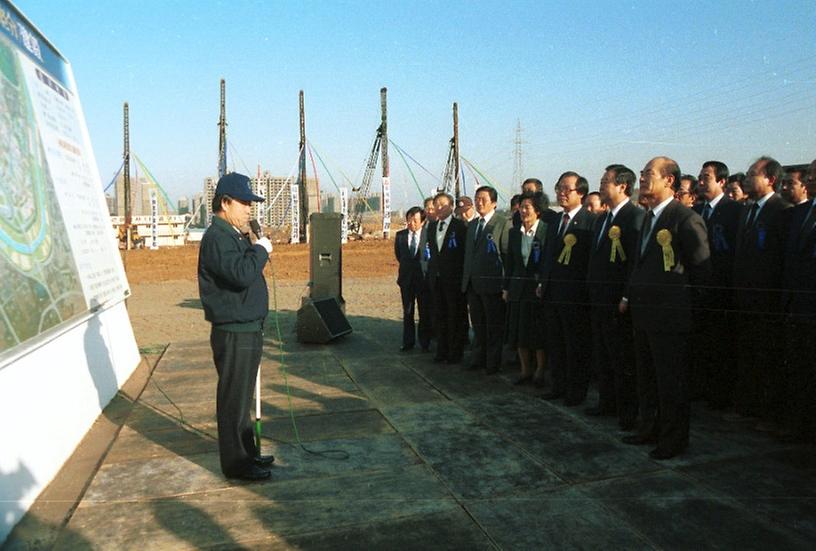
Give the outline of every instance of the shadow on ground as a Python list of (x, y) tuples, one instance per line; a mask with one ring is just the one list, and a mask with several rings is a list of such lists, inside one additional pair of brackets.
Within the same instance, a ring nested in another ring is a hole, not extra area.
[(695, 406), (691, 447), (685, 456), (666, 462), (650, 461), (647, 448), (625, 446), (614, 419), (584, 417), (582, 410), (540, 400), (535, 390), (512, 387), (513, 371), (490, 376), (445, 364), (433, 364), (429, 353), (399, 353), (401, 322), (361, 316), (349, 316), (354, 333), (327, 345), (305, 345), (294, 342), (294, 311), (284, 311), (269, 320), (262, 369), (263, 448), (277, 457), (271, 481), (241, 484), (223, 479), (218, 465), (214, 402), (216, 378), (207, 339), (172, 344), (163, 355), (141, 395), (130, 400), (122, 429), (56, 543), (55, 549), (149, 547), (153, 549), (246, 548), (350, 549), (371, 548), (431, 549), (668, 548), (806, 548), (816, 535), (816, 474), (812, 448), (777, 442), (744, 426), (728, 424), (704, 409)]

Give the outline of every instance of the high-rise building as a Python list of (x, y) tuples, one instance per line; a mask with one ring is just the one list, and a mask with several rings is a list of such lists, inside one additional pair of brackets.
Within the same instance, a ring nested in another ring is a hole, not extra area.
[(209, 227), (212, 216), (212, 202), (217, 182), (217, 178), (213, 177), (207, 177), (204, 179), (203, 198), (203, 208), (204, 216), (202, 221), (201, 221), (204, 227)]
[[(252, 216), (265, 226), (277, 227), (289, 224), (291, 220), (290, 204), (291, 198), (291, 185), (295, 183), (296, 179), (277, 176), (272, 176), (269, 171), (264, 171), (260, 175), (251, 179), (252, 192), (266, 199), (262, 205), (253, 202), (252, 209)], [(209, 226), (212, 214), (212, 202), (218, 178), (208, 176), (204, 181), (204, 201), (206, 205), (205, 225)], [(317, 189), (318, 183), (316, 179), (307, 178), (307, 186), (309, 201), (309, 213), (319, 211), (317, 206), (319, 202)]]
[[(131, 194), (130, 198), (131, 216), (149, 215), (151, 213), (149, 189), (154, 185), (143, 176), (131, 176), (130, 180), (131, 184), (130, 188)], [(115, 216), (126, 216), (125, 207), (124, 176), (121, 172), (117, 177), (115, 183)]]
[(190, 212), (189, 201), (185, 195), (179, 198), (177, 203), (178, 207), (178, 214), (182, 215)]

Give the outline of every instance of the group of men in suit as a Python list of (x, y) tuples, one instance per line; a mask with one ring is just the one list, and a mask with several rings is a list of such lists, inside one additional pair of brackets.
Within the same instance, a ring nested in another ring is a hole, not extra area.
[[(704, 397), (712, 408), (725, 410), (727, 419), (755, 421), (757, 429), (813, 438), (816, 415), (816, 377), (812, 368), (816, 345), (816, 160), (801, 178), (811, 197), (793, 208), (776, 193), (782, 181), (782, 166), (769, 156), (752, 163), (743, 185), (750, 200), (742, 204), (724, 195), (729, 177), (728, 166), (715, 160), (704, 163), (699, 173), (696, 203), (689, 209), (677, 199), (682, 174), (675, 160), (657, 156), (640, 172), (638, 205), (630, 199), (638, 179), (633, 171), (620, 163), (607, 166), (598, 188), (605, 210), (595, 215), (583, 204), (589, 190), (587, 180), (575, 172), (564, 172), (554, 188), (561, 213), (548, 209), (540, 218), (547, 226), (545, 258), (536, 276), (546, 331), (546, 354), (551, 383), (543, 398), (574, 406), (585, 402), (592, 370), (598, 383), (599, 404), (586, 410), (588, 414), (617, 416), (622, 429), (635, 431), (622, 440), (633, 445), (655, 444), (649, 456), (664, 460), (684, 452), (689, 442), (690, 400)], [(508, 233), (515, 223), (496, 213), (496, 191), (483, 185), (473, 198), (477, 216), (467, 223), (454, 216), (454, 198), (440, 192), (424, 212), (419, 206), (408, 211), (408, 229), (398, 232), (395, 247), (400, 266), (400, 287), (408, 280), (416, 292), (402, 295), (405, 315), (403, 351), (413, 347), (413, 296), (420, 304), (420, 344), (425, 351), (433, 337), (437, 340), (435, 362), (461, 363), (468, 334), (460, 329), (469, 309), (475, 338), (469, 367), (495, 373), (502, 364), (504, 305), (501, 293)], [(522, 187), (526, 193), (542, 193), (540, 180), (528, 179)], [(423, 324), (423, 300), (434, 324)], [(412, 269), (421, 276), (407, 278)], [(433, 218), (423, 223), (427, 210)]]

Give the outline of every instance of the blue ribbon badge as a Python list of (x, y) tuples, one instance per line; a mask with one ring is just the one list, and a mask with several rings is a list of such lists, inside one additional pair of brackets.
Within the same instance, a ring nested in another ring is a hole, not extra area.
[(532, 252), (531, 256), (534, 264), (538, 264), (540, 259), (540, 242), (538, 239), (534, 239), (532, 246)]
[(713, 231), (713, 244), (715, 252), (724, 252), (729, 250), (728, 242), (724, 234), (724, 228), (722, 224), (714, 224), (712, 229)]
[(759, 223), (757, 226), (757, 247), (760, 251), (765, 250), (765, 246), (767, 234), (767, 231), (763, 223)]
[(488, 234), (487, 237), (487, 253), (490, 254), (496, 254), (498, 253), (492, 234)]
[(455, 234), (453, 231), (448, 241), (448, 248), (451, 249), (455, 249), (459, 246), (458, 245)]
[(429, 242), (426, 241), (424, 250), (423, 255), (425, 261), (426, 261), (430, 260), (431, 254)]

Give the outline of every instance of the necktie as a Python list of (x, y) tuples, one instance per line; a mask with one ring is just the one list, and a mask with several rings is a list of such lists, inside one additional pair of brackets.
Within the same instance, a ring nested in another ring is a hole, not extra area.
[(563, 236), (568, 226), (570, 221), (570, 217), (568, 213), (564, 213), (562, 219), (561, 226), (559, 230), (559, 238)]
[(410, 251), (411, 255), (414, 257), (417, 251), (417, 242), (416, 233), (412, 232), (411, 231)]
[(745, 229), (747, 230), (751, 228), (756, 223), (756, 219), (758, 215), (758, 212), (760, 207), (758, 203), (754, 203), (750, 211), (746, 224)]
[(711, 203), (706, 203), (706, 204), (703, 211), (703, 216), (704, 220), (708, 221), (712, 213), (712, 208), (710, 204)]
[(642, 236), (641, 251), (641, 256), (645, 250), (649, 240), (652, 230), (653, 222), (654, 224), (655, 215), (653, 211), (649, 210), (644, 224)]
[(607, 230), (610, 226), (612, 221), (613, 215), (611, 211), (606, 216), (597, 240), (596, 246), (599, 246), (603, 240), (604, 236), (607, 232)]
[(480, 218), (476, 231), (475, 236), (475, 241), (479, 242), (478, 241), (481, 235), (485, 225), (485, 220), (484, 218)]
[(813, 225), (816, 220), (816, 198), (810, 203), (812, 203), (808, 214), (805, 218), (804, 222), (801, 229), (804, 232), (808, 231)]
[(438, 232), (438, 233), (443, 234), (444, 234), (445, 224), (444, 220), (439, 223)]

